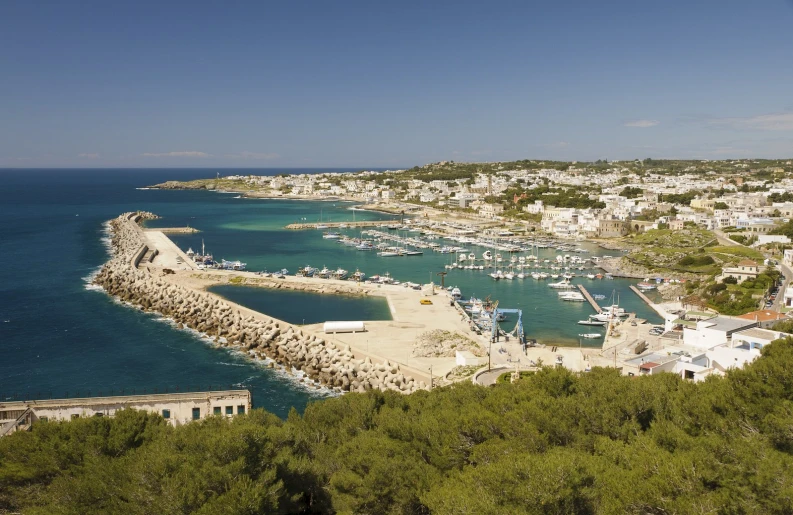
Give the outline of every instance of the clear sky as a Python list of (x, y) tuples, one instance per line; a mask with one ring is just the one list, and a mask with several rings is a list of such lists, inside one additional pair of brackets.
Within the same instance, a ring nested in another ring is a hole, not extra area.
[(306, 1), (75, 2), (5, 1), (0, 8), (0, 167), (163, 167), (223, 166), (238, 167), (374, 167), (409, 166), (442, 160), (483, 161), (531, 158), (558, 159), (793, 157), (793, 2), (789, 0), (681, 0), (407, 1)]

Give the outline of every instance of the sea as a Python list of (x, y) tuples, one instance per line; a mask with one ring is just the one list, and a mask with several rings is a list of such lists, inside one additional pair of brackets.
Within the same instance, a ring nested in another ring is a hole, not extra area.
[[(494, 281), (483, 271), (451, 270), (444, 277), (438, 276), (456, 255), (425, 252), (420, 256), (385, 258), (322, 238), (322, 230), (284, 230), (288, 223), (395, 220), (393, 215), (356, 209), (351, 202), (240, 198), (236, 193), (147, 189), (151, 185), (169, 180), (186, 180), (244, 173), (266, 175), (358, 170), (333, 169), (309, 170), (292, 169), (236, 170), (200, 169), (0, 169), (0, 359), (0, 400), (190, 391), (226, 388), (247, 388), (252, 392), (253, 404), (284, 418), (292, 408), (302, 413), (308, 403), (336, 394), (304, 384), (297, 376), (255, 364), (237, 352), (217, 348), (194, 331), (177, 329), (170, 321), (116, 301), (89, 282), (109, 256), (108, 221), (125, 211), (147, 210), (162, 217), (147, 224), (152, 227), (191, 226), (200, 233), (170, 235), (182, 249), (200, 250), (202, 245), (218, 259), (241, 260), (253, 271), (288, 269), (292, 274), (305, 265), (361, 271), (369, 275), (390, 273), (396, 280), (423, 283), (434, 281), (461, 288), (464, 297), (491, 297), (500, 307), (521, 309), (526, 335), (541, 342), (572, 346), (594, 346), (599, 342), (579, 339), (577, 334), (593, 330), (575, 323), (594, 312), (588, 304), (561, 302), (543, 280)], [(383, 299), (336, 298), (304, 293), (224, 286), (215, 292), (236, 302), (296, 324), (338, 320), (386, 320), (391, 316)], [(661, 319), (627, 288), (635, 281), (573, 279), (584, 283), (591, 293), (618, 299), (621, 306), (654, 323)], [(591, 256), (610, 253), (591, 244), (585, 244)], [(540, 259), (556, 257), (554, 249), (540, 249)], [(501, 325), (510, 330), (518, 320), (513, 314)], [(351, 236), (359, 236), (361, 229), (341, 229)], [(472, 246), (469, 250), (480, 256), (486, 249)]]

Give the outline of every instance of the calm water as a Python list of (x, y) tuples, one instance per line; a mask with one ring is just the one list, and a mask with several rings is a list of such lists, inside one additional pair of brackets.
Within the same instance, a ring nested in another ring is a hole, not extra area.
[(387, 300), (382, 297), (361, 297), (337, 295), (326, 295), (296, 291), (286, 291), (246, 286), (222, 285), (212, 287), (208, 290), (229, 300), (284, 321), (294, 324), (314, 324), (329, 321), (357, 321), (392, 320)]
[[(183, 248), (199, 249), (203, 241), (216, 258), (241, 259), (252, 270), (296, 269), (304, 265), (362, 271), (370, 275), (388, 272), (401, 281), (425, 282), (435, 280), (453, 256), (429, 252), (417, 257), (383, 258), (323, 239), (320, 231), (285, 231), (281, 227), (295, 221), (389, 219), (388, 215), (349, 210), (350, 203), (242, 199), (233, 194), (192, 191), (164, 191), (135, 189), (167, 180), (214, 177), (217, 170), (0, 170), (0, 246), (5, 265), (0, 268), (0, 397), (59, 396), (135, 389), (166, 390), (237, 385), (251, 389), (255, 404), (284, 417), (292, 405), (301, 411), (309, 401), (323, 394), (307, 390), (277, 372), (261, 368), (229, 351), (214, 349), (189, 332), (174, 329), (167, 322), (129, 308), (87, 287), (87, 279), (108, 257), (103, 223), (125, 211), (148, 210), (163, 216), (151, 226), (189, 225), (201, 229), (199, 234), (174, 236), (174, 241)], [(493, 297), (503, 307), (522, 308), (527, 335), (541, 340), (577, 346), (580, 327), (575, 322), (593, 312), (588, 304), (562, 303), (544, 281), (530, 279), (494, 282), (482, 271), (451, 270), (445, 284), (460, 286), (464, 296)], [(622, 306), (656, 322), (658, 318), (630, 291), (626, 280), (602, 281), (574, 280), (585, 283), (592, 293), (618, 294)], [(297, 314), (307, 311), (305, 299), (283, 292), (269, 298), (232, 299), (255, 308), (260, 301), (280, 304), (281, 316), (298, 323)], [(311, 312), (327, 309), (328, 300), (311, 301)], [(553, 250), (541, 250), (540, 257), (555, 258)], [(366, 305), (376, 314), (380, 308), (375, 304)], [(471, 248), (478, 256), (486, 249)], [(274, 307), (264, 310), (277, 317)], [(592, 246), (593, 255), (604, 254)]]

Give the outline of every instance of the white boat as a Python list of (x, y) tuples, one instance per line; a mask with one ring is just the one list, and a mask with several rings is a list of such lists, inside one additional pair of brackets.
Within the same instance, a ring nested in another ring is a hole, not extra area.
[(389, 251), (382, 251), (377, 253), (377, 256), (382, 257), (393, 257), (398, 256), (401, 254), (399, 252)]
[(341, 268), (339, 268), (333, 272), (331, 274), (334, 279), (337, 279), (342, 280), (346, 278), (348, 274), (348, 271)]
[(586, 339), (597, 339), (602, 337), (602, 335), (598, 333), (582, 333), (584, 334), (579, 334), (579, 337)]
[(461, 297), (461, 292), (459, 288), (455, 287), (451, 290), (451, 296), (455, 299), (460, 299)]
[(656, 289), (656, 285), (652, 283), (648, 282), (641, 282), (637, 284), (637, 288), (642, 291), (648, 291)]
[(323, 234), (323, 238), (326, 239), (337, 239), (341, 238), (341, 234), (334, 232), (327, 232)]
[(321, 278), (325, 279), (329, 277), (331, 273), (331, 270), (324, 266), (323, 269), (318, 272), (317, 275)]
[(482, 256), (484, 260), (488, 261), (491, 260), (492, 260), (492, 255), (491, 251), (487, 250), (489, 251), (485, 251)]
[(463, 262), (467, 260), (467, 256), (464, 254), (462, 254), (458, 256), (458, 261)]
[(574, 291), (568, 292), (563, 292), (559, 294), (559, 298), (565, 301), (572, 302), (585, 302), (586, 300), (581, 292)]
[(470, 253), (469, 255), (468, 253), (468, 259), (472, 262), (474, 262), (476, 258), (475, 254), (474, 253)]
[(605, 321), (594, 320), (590, 319), (591, 320), (581, 320), (577, 322), (579, 325), (594, 326), (604, 326), (608, 323)]
[[(569, 279), (565, 278), (564, 280), (559, 282), (554, 283), (550, 283), (549, 282), (548, 287), (555, 289), (573, 289), (576, 287), (571, 283), (570, 283)], [(536, 274), (531, 274), (534, 275)]]
[(366, 274), (356, 269), (356, 272), (352, 274), (351, 278), (357, 281), (363, 281), (366, 276)]

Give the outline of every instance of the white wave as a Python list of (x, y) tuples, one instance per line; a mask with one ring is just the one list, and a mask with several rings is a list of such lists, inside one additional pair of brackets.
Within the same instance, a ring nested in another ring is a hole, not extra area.
[[(246, 363), (215, 362), (219, 365), (244, 367), (252, 365), (267, 373), (275, 373), (283, 381), (289, 383), (290, 387), (304, 391), (315, 397), (324, 398), (338, 396), (342, 394), (341, 390), (327, 387), (314, 380), (309, 379), (304, 372), (293, 368), (288, 369), (269, 358), (259, 359), (252, 350), (248, 352), (238, 348), (229, 348), (220, 346), (214, 339), (207, 334), (185, 326), (179, 327), (173, 318), (164, 316), (157, 312), (144, 312), (155, 321), (167, 324), (176, 330), (186, 332), (203, 343), (213, 348), (227, 352), (231, 355), (246, 357)], [(139, 306), (128, 301), (124, 301), (114, 296), (110, 296), (113, 301), (121, 305), (137, 310)], [(102, 287), (90, 284), (85, 289), (95, 289), (105, 291)], [(275, 368), (270, 368), (270, 363), (275, 363)], [(255, 376), (242, 381), (246, 383)]]
[(243, 197), (240, 195), (238, 195), (232, 198), (237, 199), (239, 199)]

